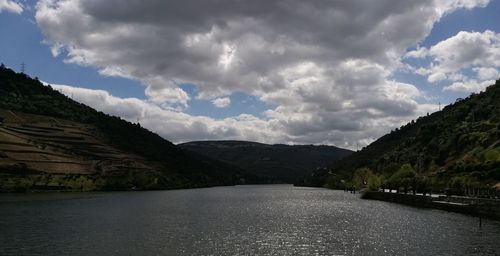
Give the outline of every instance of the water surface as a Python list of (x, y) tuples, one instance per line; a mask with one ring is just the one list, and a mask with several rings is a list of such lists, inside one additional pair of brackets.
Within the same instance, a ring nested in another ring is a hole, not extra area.
[(429, 209), (422, 209), (384, 202), (359, 199), (357, 195), (331, 190), (312, 188), (301, 188), (285, 185), (243, 186), (167, 191), (104, 193), (14, 195), (0, 195), (0, 255), (500, 255), (500, 222), (484, 220), (480, 229), (478, 219), (470, 216)]

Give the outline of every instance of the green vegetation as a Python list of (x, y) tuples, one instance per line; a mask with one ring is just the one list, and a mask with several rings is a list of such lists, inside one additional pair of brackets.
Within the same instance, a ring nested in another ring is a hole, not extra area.
[(358, 188), (366, 188), (370, 189), (389, 188), (402, 191), (427, 193), (437, 191), (445, 191), (456, 194), (477, 195), (481, 193), (490, 193), (491, 187), (500, 181), (500, 80), (481, 93), (471, 95), (465, 99), (458, 99), (455, 103), (445, 107), (442, 111), (421, 117), (401, 127), (382, 137), (365, 148), (335, 163), (329, 168), (318, 170), (304, 180), (302, 184), (313, 186), (323, 186), (339, 188), (343, 188), (354, 185)]
[[(144, 158), (150, 165), (155, 167), (155, 171), (143, 171), (131, 169), (119, 176), (80, 175), (56, 177), (51, 175), (50, 181), (44, 186), (53, 187), (68, 188), (72, 190), (84, 190), (107, 189), (115, 190), (130, 189), (158, 189), (181, 188), (239, 184), (243, 181), (250, 182), (259, 182), (258, 178), (254, 175), (249, 175), (240, 168), (216, 161), (197, 154), (185, 151), (154, 133), (143, 128), (138, 124), (131, 123), (114, 116), (110, 116), (82, 104), (76, 102), (48, 86), (44, 86), (40, 81), (31, 78), (24, 74), (15, 72), (1, 65), (0, 70), (0, 109), (4, 109), (45, 116), (47, 119), (54, 118), (71, 121), (83, 126), (93, 127), (103, 143), (120, 150)], [(22, 190), (26, 187), (35, 189), (39, 187), (36, 179), (47, 176), (44, 174), (36, 174), (42, 176), (33, 176), (25, 166), (17, 165), (15, 166), (0, 166), (1, 188), (5, 190)]]

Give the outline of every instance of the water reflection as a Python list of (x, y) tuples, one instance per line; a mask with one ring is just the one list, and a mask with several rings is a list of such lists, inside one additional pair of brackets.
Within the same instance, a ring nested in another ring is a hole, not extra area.
[(110, 193), (80, 194), (76, 197), (56, 195), (34, 196), (25, 195), (14, 200), (5, 195), (0, 196), (0, 255), (209, 255), (496, 255), (500, 254), (500, 222), (484, 220), (481, 229), (476, 218), (463, 215), (427, 209), (420, 209), (377, 201), (359, 200), (357, 195), (324, 189), (298, 188), (282, 185), (267, 186), (243, 186), (171, 191)]

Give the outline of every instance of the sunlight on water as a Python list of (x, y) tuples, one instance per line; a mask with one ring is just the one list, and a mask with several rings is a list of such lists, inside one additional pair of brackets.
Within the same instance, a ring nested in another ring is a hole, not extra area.
[(480, 229), (477, 219), (464, 215), (427, 209), (420, 209), (377, 201), (361, 200), (358, 196), (340, 191), (275, 185), (270, 186), (242, 186), (170, 191), (81, 194), (74, 197), (57, 195), (27, 195), (13, 198), (8, 195), (0, 195), (0, 255), (213, 255), (496, 255), (500, 254), (500, 222), (484, 220)]

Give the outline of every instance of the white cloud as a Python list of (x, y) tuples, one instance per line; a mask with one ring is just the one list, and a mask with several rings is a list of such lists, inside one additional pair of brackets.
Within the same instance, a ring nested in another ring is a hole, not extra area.
[(405, 55), (412, 58), (427, 57), (431, 57), (431, 63), (424, 67), (414, 68), (414, 73), (426, 76), (429, 82), (434, 83), (441, 81), (450, 81), (453, 83), (444, 87), (443, 91), (478, 92), (482, 90), (494, 80), (499, 78), (500, 60), (500, 34), (489, 30), (482, 32), (469, 32), (463, 31), (428, 48), (420, 48), (419, 51), (428, 53), (424, 55), (420, 55), (415, 53)]
[[(121, 0), (41, 0), (37, 5), (36, 20), (55, 55), (64, 54), (67, 62), (97, 68), (101, 74), (136, 79), (144, 85), (149, 104), (187, 107), (190, 97), (177, 85), (190, 82), (197, 87), (197, 99), (208, 99), (218, 106), (223, 106), (232, 92), (244, 92), (276, 107), (265, 112), (265, 118), (242, 116), (221, 120), (176, 113), (175, 118), (182, 116), (178, 134), (161, 129), (157, 120), (151, 120), (151, 127), (175, 141), (191, 137), (196, 140), (195, 130), (207, 137), (214, 136), (216, 131), (228, 136), (220, 138), (242, 138), (268, 142), (299, 143), (325, 143), (351, 147), (358, 141), (370, 141), (420, 113), (420, 106), (417, 101), (422, 95), (415, 86), (391, 81), (391, 74), (400, 66), (407, 49), (414, 47), (430, 33), (433, 25), (445, 14), (459, 8), (470, 8), (487, 5), (487, 1), (450, 1), (448, 5), (439, 0), (405, 1), (394, 0), (308, 1), (293, 0), (279, 1), (255, 0), (250, 2), (230, 0), (185, 1), (159, 0), (129, 0), (125, 6)], [(407, 57), (418, 57), (432, 54), (432, 50), (421, 48)], [(175, 115), (163, 108), (163, 115)], [(177, 125), (162, 124), (175, 130)]]
[[(427, 112), (433, 112), (437, 110), (437, 106), (431, 105), (417, 105), (415, 114), (403, 120), (394, 113), (396, 117), (382, 114), (374, 108), (372, 114), (379, 117), (373, 119), (367, 124), (363, 124), (356, 119), (365, 115), (371, 115), (369, 111), (350, 117), (340, 114), (331, 117), (333, 129), (326, 131), (320, 128), (323, 124), (315, 123), (319, 121), (327, 121), (310, 114), (297, 114), (281, 112), (281, 110), (266, 112), (266, 118), (259, 118), (252, 115), (244, 114), (228, 118), (217, 119), (201, 116), (192, 116), (181, 112), (163, 108), (149, 101), (135, 98), (120, 98), (110, 95), (107, 91), (82, 88), (64, 85), (52, 84), (53, 88), (80, 102), (111, 115), (119, 116), (131, 122), (139, 121), (141, 125), (176, 143), (197, 140), (207, 140), (228, 139), (257, 141), (265, 143), (310, 144), (330, 144), (353, 149), (358, 141), (363, 147), (377, 138), (377, 137), (393, 128), (398, 127), (418, 115), (423, 115)], [(387, 85), (382, 93), (388, 97), (402, 97), (415, 96), (420, 93), (412, 85), (394, 83)], [(307, 135), (300, 131), (303, 122), (310, 126), (306, 129)], [(400, 104), (405, 104), (403, 99)], [(310, 129), (315, 127), (319, 129)]]
[(445, 80), (447, 77), (445, 73), (441, 72), (435, 72), (428, 76), (428, 81), (432, 83), (436, 83), (434, 82)]
[(438, 72), (451, 73), (457, 72), (462, 69), (474, 66), (491, 67), (500, 67), (500, 34), (487, 30), (484, 32), (468, 32), (462, 31), (452, 37), (438, 43), (430, 48), (430, 54), (435, 60), (437, 64), (432, 68)]
[(260, 119), (251, 115), (245, 114), (234, 117), (217, 120), (212, 118), (200, 116), (193, 116), (177, 111), (162, 108), (151, 102), (134, 98), (119, 98), (111, 95), (107, 92), (103, 90), (97, 90), (75, 87), (65, 85), (51, 84), (52, 87), (77, 101), (85, 104), (108, 114), (122, 117), (127, 120), (135, 123), (138, 119), (140, 124), (145, 127), (176, 143), (194, 140), (223, 139), (236, 139), (260, 141), (274, 143), (286, 141), (290, 141), (292, 139), (279, 131), (280, 127), (273, 126), (272, 122)]
[(184, 107), (187, 107), (188, 102), (190, 99), (189, 95), (183, 90), (172, 85), (165, 85), (160, 80), (160, 86), (157, 84), (152, 84), (147, 86), (145, 91), (145, 95), (148, 96), (151, 101), (157, 104), (165, 104), (169, 106), (175, 106), (177, 103)]
[(6, 11), (15, 13), (19, 14), (23, 12), (23, 6), (21, 2), (10, 0), (0, 0), (0, 14), (2, 11)]
[(466, 92), (477, 92), (484, 91), (485, 88), (493, 84), (495, 84), (495, 80), (488, 80), (479, 82), (475, 80), (467, 80), (463, 82), (455, 82), (452, 84), (444, 87), (443, 90), (445, 91)]
[(489, 4), (490, 0), (438, 0), (437, 2), (438, 10), (442, 13), (447, 13), (459, 8), (472, 9), (478, 7), (485, 7)]
[(490, 68), (492, 67), (487, 68), (481, 67), (482, 68), (477, 68), (473, 69), (477, 72), (477, 76), (482, 80), (488, 80), (499, 79), (499, 72), (494, 68)]
[(217, 107), (218, 108), (224, 108), (229, 106), (231, 102), (230, 98), (228, 97), (224, 97), (220, 98), (217, 98), (213, 100), (212, 101), (213, 105)]
[(410, 51), (405, 54), (405, 58), (424, 58), (428, 56), (429, 55), (429, 51), (427, 48), (423, 47), (419, 47), (415, 50)]

